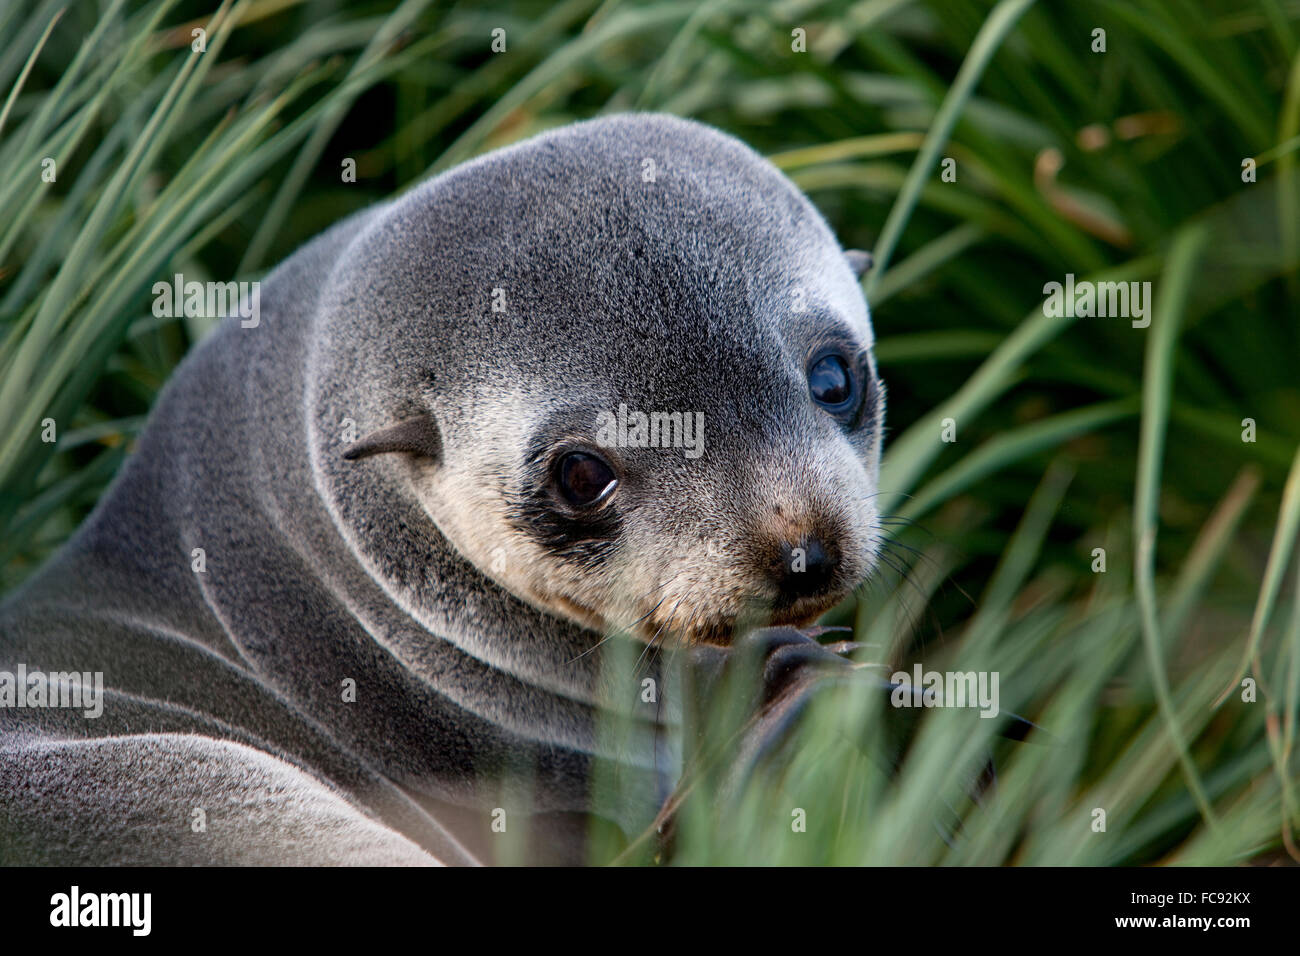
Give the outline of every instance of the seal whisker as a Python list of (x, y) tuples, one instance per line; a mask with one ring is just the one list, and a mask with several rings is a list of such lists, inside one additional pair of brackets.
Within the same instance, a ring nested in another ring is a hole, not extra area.
[(668, 626), (673, 619), (685, 596), (679, 597), (669, 614), (642, 651), (636, 663), (633, 673), (634, 678), (639, 673), (642, 660), (646, 657), (647, 652), (653, 647), (655, 643)]
[(593, 646), (581, 652), (565, 663), (568, 665), (572, 665), (597, 649), (619, 632), (620, 628), (614, 628), (607, 634), (599, 639)]
[[(649, 610), (627, 625), (616, 624), (611, 630), (594, 645), (565, 663), (570, 665), (596, 650), (617, 633), (621, 632), (630, 633), (640, 624), (655, 613), (662, 605), (667, 598), (666, 594)], [(683, 570), (652, 588), (634, 602), (638, 604), (647, 599), (657, 591), (675, 582), (686, 572)]]

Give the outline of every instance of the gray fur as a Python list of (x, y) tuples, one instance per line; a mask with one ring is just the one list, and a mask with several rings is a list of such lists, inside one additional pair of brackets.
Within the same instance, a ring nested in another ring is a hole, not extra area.
[[(872, 345), (869, 317), (849, 262), (814, 207), (772, 166), (734, 139), (698, 124), (658, 115), (622, 115), (571, 126), (474, 160), (339, 224), (295, 253), (263, 282), (257, 328), (229, 319), (177, 369), (128, 465), (73, 541), (0, 609), (0, 669), (103, 671), (109, 690), (101, 719), (57, 709), (0, 711), (0, 861), (52, 863), (332, 862), (463, 863), (493, 859), (490, 810), (533, 815), (548, 858), (574, 859), (578, 815), (596, 813), (631, 833), (652, 817), (679, 770), (663, 736), (680, 717), (673, 705), (637, 717), (631, 739), (614, 749), (595, 730), (597, 715), (633, 690), (630, 676), (603, 673), (595, 648), (606, 628), (717, 639), (755, 598), (755, 548), (819, 520), (843, 535), (843, 565), (833, 593), (790, 614), (813, 617), (869, 573), (880, 538), (873, 504), (884, 400), (878, 391), (865, 423), (848, 433), (808, 400), (806, 356), (833, 331), (862, 352)], [(550, 422), (560, 435), (587, 434), (597, 411), (622, 404), (637, 409), (705, 412), (705, 454), (692, 461), (669, 449), (610, 449), (630, 477), (609, 507), (613, 540), (558, 549), (535, 533), (538, 429)], [(594, 757), (617, 758), (641, 797), (606, 806), (588, 784)], [(357, 702), (342, 701), (343, 680), (356, 680)], [(204, 549), (206, 571), (191, 569), (194, 548)], [(195, 808), (205, 811), (206, 831), (191, 827)]]

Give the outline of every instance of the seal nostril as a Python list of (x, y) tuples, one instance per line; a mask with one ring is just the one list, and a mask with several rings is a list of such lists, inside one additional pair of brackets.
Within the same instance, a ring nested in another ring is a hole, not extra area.
[(815, 595), (825, 590), (834, 578), (839, 562), (838, 548), (827, 544), (819, 537), (811, 536), (795, 544), (783, 541), (777, 550), (777, 559), (771, 566), (773, 578), (783, 599), (791, 600), (804, 596)]

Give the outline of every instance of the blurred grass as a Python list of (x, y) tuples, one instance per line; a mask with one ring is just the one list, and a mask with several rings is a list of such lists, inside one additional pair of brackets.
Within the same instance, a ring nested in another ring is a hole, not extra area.
[[(664, 109), (723, 127), (772, 157), (821, 207), (847, 246), (874, 249), (881, 264), (868, 278), (893, 428), (881, 485), (886, 509), (899, 517), (888, 571), (831, 619), (853, 623), (883, 664), (1000, 672), (1003, 708), (1032, 717), (1052, 739), (1008, 746), (970, 712), (927, 712), (894, 779), (875, 771), (877, 704), (834, 693), (819, 701), (787, 754), (721, 813), (706, 796), (687, 805), (679, 850), (685, 862), (1127, 863), (1248, 861), (1294, 850), (1296, 768), (1291, 760), (1300, 687), (1300, 579), (1292, 553), (1300, 512), (1300, 332), (1296, 150), (1300, 149), (1300, 4), (1174, 0), (1061, 4), (970, 0), (823, 2), (348, 3), (341, 0), (232, 0), (224, 4), (23, 0), (0, 7), (0, 165), (0, 438), (0, 591), (16, 585), (76, 528), (120, 465), (169, 371), (207, 330), (202, 321), (154, 319), (148, 289), (177, 270), (192, 278), (253, 279), (330, 222), (470, 156), (551, 127), (616, 109)], [(1154, 282), (1156, 318), (1146, 330), (1119, 319), (1046, 317), (1042, 286), (1065, 277)], [(991, 749), (998, 757), (998, 790), (976, 806), (967, 787)], [(1258, 682), (1258, 702), (1241, 700), (1240, 676)], [(808, 832), (791, 832), (791, 808), (807, 810)], [(207, 53), (190, 51), (193, 27), (207, 29)], [(344, 157), (357, 160), (358, 182), (339, 181)], [(495, 27), (506, 29), (508, 53), (489, 52)], [(59, 423), (58, 443), (39, 440), (45, 417)], [(937, 175), (943, 157), (957, 159), (955, 184)], [(943, 418), (956, 420), (958, 441), (939, 441)], [(1245, 158), (1256, 158), (1258, 182), (1241, 181)], [(790, 51), (794, 29), (806, 30), (807, 53)], [(1107, 831), (1091, 831), (1093, 809), (1107, 810)], [(1106, 548), (1107, 572), (1091, 572), (1096, 547)], [(1106, 30), (1106, 53), (1091, 52), (1095, 28)], [(44, 158), (55, 160), (56, 182), (41, 181)], [(1245, 418), (1256, 422), (1257, 441), (1241, 441)]]

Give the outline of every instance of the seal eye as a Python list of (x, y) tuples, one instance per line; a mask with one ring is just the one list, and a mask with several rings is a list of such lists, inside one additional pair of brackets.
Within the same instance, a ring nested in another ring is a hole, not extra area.
[(815, 401), (829, 410), (837, 412), (844, 411), (854, 397), (854, 383), (847, 364), (843, 358), (836, 354), (830, 354), (817, 359), (811, 366), (808, 373), (810, 392)]
[(583, 452), (571, 452), (560, 459), (557, 471), (557, 481), (560, 493), (567, 503), (575, 507), (588, 507), (605, 498), (617, 484), (617, 480), (610, 466), (594, 455)]

